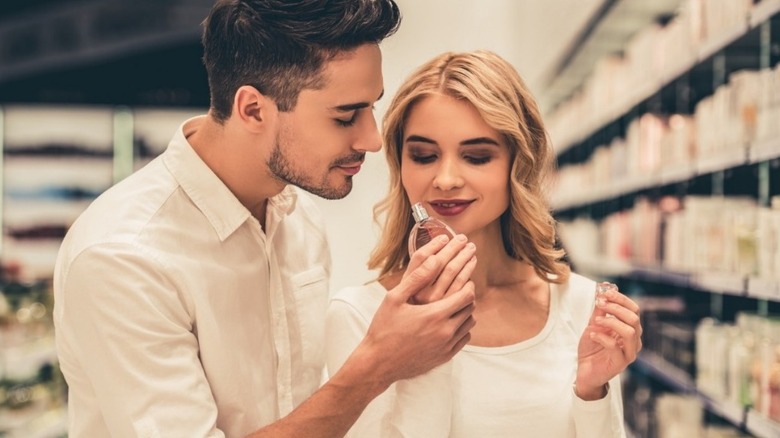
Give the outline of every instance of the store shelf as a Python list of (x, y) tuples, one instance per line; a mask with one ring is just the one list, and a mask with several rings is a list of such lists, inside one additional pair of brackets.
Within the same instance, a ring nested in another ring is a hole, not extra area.
[(629, 179), (620, 181), (608, 186), (602, 187), (593, 187), (584, 193), (570, 193), (570, 196), (552, 200), (552, 207), (556, 210), (561, 211), (602, 201), (612, 199), (625, 194), (629, 194), (642, 189), (659, 185), (663, 182), (659, 176), (654, 175), (644, 176), (639, 175)]
[(673, 285), (683, 287), (690, 287), (692, 282), (690, 273), (666, 270), (661, 267), (633, 266), (629, 275), (633, 278), (641, 280), (650, 281)]
[(710, 173), (734, 167), (748, 163), (748, 155), (749, 147), (738, 146), (713, 154), (706, 154), (699, 157), (696, 163), (696, 174), (702, 174)]
[(698, 289), (718, 293), (739, 296), (743, 296), (747, 295), (747, 276), (731, 273), (715, 272), (703, 272), (694, 274), (691, 278), (691, 286)]
[[(659, 80), (660, 81), (649, 81), (637, 88), (623, 100), (614, 102), (608, 107), (598, 116), (590, 122), (586, 121), (570, 134), (559, 139), (554, 145), (557, 154), (559, 155), (586, 139), (594, 133), (600, 128), (614, 122), (637, 105), (646, 100), (658, 92), (668, 82)], [(692, 66), (685, 66), (684, 70), (688, 69)]]
[(593, 258), (586, 262), (574, 261), (578, 271), (600, 277), (621, 277), (653, 282), (700, 290), (706, 292), (747, 297), (772, 301), (780, 303), (780, 281), (747, 276), (733, 273), (715, 272), (704, 272), (696, 273), (666, 269), (660, 266), (651, 266), (635, 264), (628, 262)]
[(701, 47), (698, 52), (697, 61), (703, 61), (708, 59), (721, 50), (734, 42), (751, 29), (750, 23), (752, 20), (749, 14), (745, 19), (744, 23), (741, 25), (725, 31), (716, 37), (712, 38)]
[(698, 176), (725, 170), (735, 167), (780, 158), (780, 139), (751, 144), (747, 147), (740, 147), (732, 148), (717, 154), (710, 154), (699, 158), (697, 162), (665, 169), (660, 169), (658, 173), (651, 175), (640, 175), (624, 180), (616, 181), (610, 186), (591, 189), (584, 194), (580, 193), (573, 193), (569, 196), (561, 199), (552, 199), (552, 205), (555, 210), (562, 211), (611, 199), (643, 190), (677, 183), (691, 179)]
[(670, 364), (656, 353), (648, 351), (642, 351), (639, 355), (635, 363), (653, 377), (662, 381), (669, 386), (680, 392), (687, 393), (698, 393), (695, 383), (691, 377), (686, 373), (678, 368)]
[[(669, 270), (663, 264), (643, 265), (629, 261), (592, 258), (572, 252), (575, 269), (593, 278), (607, 277), (647, 300), (648, 305), (673, 297), (686, 305), (683, 312), (645, 310), (658, 324), (651, 329), (686, 326), (685, 336), (667, 337), (672, 341), (647, 345), (665, 354), (644, 350), (630, 367), (631, 374), (650, 377), (637, 379), (635, 396), (645, 401), (655, 393), (677, 392), (698, 399), (708, 414), (705, 423), (719, 417), (750, 436), (780, 438), (780, 426), (737, 402), (699, 388), (687, 368), (693, 364), (694, 354), (674, 356), (669, 352), (690, 348), (698, 321), (709, 317), (726, 326), (745, 312), (770, 320), (780, 303), (780, 278), (772, 278), (762, 269), (763, 278), (744, 274), (755, 267), (742, 246), (739, 253), (727, 252), (735, 241), (730, 216), (714, 217), (720, 211), (704, 201), (709, 196), (725, 199), (723, 204), (737, 219), (741, 239), (750, 223), (741, 215), (742, 199), (747, 213), (767, 208), (780, 193), (780, 178), (775, 170), (780, 154), (780, 138), (771, 133), (769, 104), (763, 99), (768, 76), (778, 68), (780, 35), (780, 0), (757, 0), (748, 14), (742, 7), (738, 15), (731, 13), (734, 25), (690, 51), (688, 42), (675, 48), (684, 53), (664, 65), (663, 72), (650, 81), (616, 94), (611, 101), (604, 95), (582, 95), (554, 119), (551, 125), (562, 128), (552, 133), (561, 171), (561, 188), (551, 203), (566, 227), (572, 250), (578, 242), (588, 248), (603, 248), (606, 254), (632, 254), (636, 259), (667, 256), (689, 271)], [(663, 140), (684, 146), (687, 134), (696, 133), (696, 158), (687, 163), (653, 169), (615, 169), (615, 160), (643, 157), (645, 166), (667, 156), (661, 147), (643, 150), (639, 142), (655, 135), (653, 123), (645, 125), (649, 135), (634, 124), (643, 114), (664, 115), (696, 115)], [(596, 82), (585, 91), (616, 93), (609, 82)], [(745, 105), (760, 101), (753, 114), (736, 106), (737, 95)], [(639, 75), (628, 72), (632, 77), (615, 78), (615, 85), (635, 82)], [(687, 251), (701, 239), (713, 239), (713, 245), (696, 246), (696, 252)], [(698, 228), (690, 223), (705, 215), (712, 220)], [(614, 175), (606, 185), (599, 172), (611, 170)], [(693, 271), (702, 266), (735, 271)], [(720, 126), (701, 126), (711, 120), (724, 120)], [(743, 76), (730, 82), (732, 73), (747, 71)], [(698, 256), (707, 248), (713, 258)], [(702, 23), (713, 17), (692, 17)], [(597, 186), (583, 188), (590, 179)], [(702, 202), (686, 203), (690, 196)], [(722, 138), (737, 140), (722, 145)], [(679, 357), (680, 368), (670, 362)], [(607, 73), (620, 72), (617, 65)], [(717, 30), (719, 22), (708, 28)]]
[(754, 163), (775, 159), (780, 157), (780, 139), (776, 138), (757, 142), (750, 146), (748, 156), (748, 163)]
[(762, 0), (757, 4), (755, 5), (749, 19), (749, 24), (751, 27), (755, 27), (766, 21), (774, 15), (780, 12), (780, 0)]
[[(688, 180), (693, 177), (696, 176), (695, 163), (687, 163), (671, 166), (667, 166), (661, 169), (660, 178), (660, 184), (663, 185), (672, 184)], [(780, 152), (780, 147), (778, 149)]]
[(591, 73), (598, 59), (608, 55), (618, 53), (625, 49), (625, 45), (638, 30), (652, 23), (660, 17), (672, 15), (680, 6), (682, 0), (657, 0), (650, 2), (640, 2), (625, 0), (604, 0), (598, 9), (584, 26), (580, 35), (573, 39), (574, 43), (562, 55), (559, 62), (555, 65), (549, 75), (550, 79), (540, 96), (540, 103), (545, 110), (552, 108), (571, 97)]
[(654, 352), (642, 351), (639, 355), (634, 365), (642, 371), (666, 384), (679, 392), (696, 395), (701, 400), (703, 405), (706, 409), (736, 426), (741, 428), (745, 423), (746, 409), (734, 403), (714, 398), (697, 389), (694, 381), (688, 374), (671, 364)]
[(754, 411), (749, 411), (747, 414), (745, 429), (751, 434), (761, 438), (775, 438), (780, 437), (780, 423), (770, 420)]
[(615, 102), (589, 122), (584, 123), (570, 134), (558, 138), (555, 145), (556, 151), (559, 155), (590, 137), (601, 128), (616, 121), (631, 110), (655, 95), (682, 75), (699, 65), (710, 60), (714, 55), (728, 47), (751, 30), (761, 25), (780, 11), (780, 0), (766, 0), (757, 4), (745, 19), (744, 25), (738, 26), (715, 37), (706, 42), (688, 59), (679, 63), (672, 69), (663, 74), (658, 81), (648, 81), (637, 87), (621, 101)]
[(780, 282), (776, 280), (770, 280), (753, 277), (749, 277), (747, 280), (747, 296), (759, 299), (763, 299), (780, 302)]

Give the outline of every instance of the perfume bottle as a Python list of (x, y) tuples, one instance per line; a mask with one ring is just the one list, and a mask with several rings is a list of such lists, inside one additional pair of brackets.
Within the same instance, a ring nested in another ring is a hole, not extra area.
[(597, 295), (600, 295), (605, 293), (609, 291), (610, 290), (618, 290), (617, 286), (615, 284), (607, 282), (601, 282), (597, 284)]
[(412, 206), (412, 214), (416, 222), (409, 235), (408, 248), (410, 256), (419, 248), (431, 241), (434, 238), (441, 235), (447, 235), (450, 239), (454, 237), (455, 233), (447, 224), (436, 218), (429, 216), (422, 203), (417, 203)]
[[(611, 290), (618, 291), (617, 285), (613, 283), (603, 281), (598, 283), (597, 282), (596, 293), (596, 300), (602, 299), (601, 296)], [(607, 313), (605, 317), (613, 317), (613, 315)], [(594, 312), (595, 310), (595, 302), (594, 304)]]

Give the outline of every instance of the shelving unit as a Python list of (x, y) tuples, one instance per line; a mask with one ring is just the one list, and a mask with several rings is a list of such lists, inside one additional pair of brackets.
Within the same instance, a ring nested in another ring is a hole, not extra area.
[[(583, 114), (582, 124), (568, 123), (566, 132), (551, 132), (560, 170), (587, 162), (600, 148), (612, 146), (614, 138), (626, 137), (631, 122), (646, 114), (692, 114), (697, 103), (714, 94), (717, 89), (728, 82), (731, 74), (741, 70), (773, 69), (780, 60), (780, 0), (756, 0), (744, 19), (705, 41), (672, 68), (608, 102), (595, 113)], [(771, 137), (734, 144), (715, 153), (701, 154), (689, 163), (659, 168), (647, 173), (628, 173), (625, 177), (584, 190), (572, 190), (568, 193), (559, 193), (550, 200), (559, 222), (584, 218), (597, 224), (609, 215), (631, 209), (638, 198), (681, 197), (692, 194), (704, 197), (745, 196), (754, 199), (759, 207), (769, 207), (770, 197), (780, 195), (780, 139)], [(745, 273), (699, 269), (690, 271), (670, 268), (662, 261), (649, 264), (630, 260), (607, 258), (599, 254), (573, 260), (575, 270), (597, 278), (611, 279), (629, 293), (668, 289), (674, 294), (689, 294), (704, 303), (705, 316), (728, 320), (745, 307), (764, 317), (780, 312), (780, 281)], [(690, 373), (669, 362), (659, 352), (644, 350), (629, 371), (681, 394), (696, 396), (708, 414), (726, 421), (742, 432), (759, 437), (780, 437), (780, 423), (768, 419), (749, 407), (715, 397), (698, 388)], [(546, 97), (554, 113), (566, 103), (558, 91)], [(566, 89), (568, 99), (577, 99), (577, 89)], [(598, 249), (599, 245), (587, 240), (587, 248)], [(564, 80), (552, 78), (551, 85)], [(591, 47), (586, 40), (582, 47)], [(568, 243), (562, 235), (564, 248)]]
[(695, 394), (703, 403), (707, 410), (732, 424), (739, 429), (758, 437), (774, 438), (780, 435), (780, 424), (765, 419), (752, 410), (727, 401), (718, 400), (697, 389), (692, 379), (683, 371), (678, 369), (653, 352), (642, 352), (636, 362), (636, 367), (645, 373), (649, 374), (682, 393)]
[[(780, 0), (765, 0), (756, 5), (750, 15), (746, 17), (744, 24), (717, 38), (708, 42), (695, 53), (692, 53), (688, 59), (681, 62), (678, 69), (668, 72), (664, 76), (649, 82), (634, 90), (622, 100), (616, 101), (591, 121), (583, 124), (571, 134), (556, 140), (555, 145), (558, 155), (562, 154), (592, 136), (601, 128), (617, 121), (622, 117), (661, 92), (664, 88), (668, 87), (687, 73), (712, 62), (719, 53), (750, 33), (751, 30), (757, 30), (780, 11)], [(738, 156), (721, 164), (713, 163), (715, 167), (728, 167), (733, 160), (741, 161)], [(552, 81), (546, 93), (554, 93), (553, 85), (556, 81)], [(566, 97), (570, 97), (575, 90), (570, 90)], [(584, 80), (585, 76), (578, 79)]]
[(715, 294), (724, 294), (764, 300), (780, 303), (780, 283), (759, 278), (728, 273), (709, 272), (703, 273), (694, 273), (670, 270), (657, 266), (648, 266), (595, 259), (591, 263), (583, 264), (578, 264), (578, 269), (602, 277), (616, 277), (631, 278), (643, 281), (686, 288), (694, 289)]
[[(4, 177), (0, 186), (0, 218), (5, 232), (0, 239), (0, 332), (0, 436), (58, 437), (67, 435), (66, 385), (58, 370), (51, 318), (53, 304), (51, 282), (57, 250), (68, 227), (90, 202), (103, 191), (146, 163), (164, 150), (178, 125), (188, 118), (205, 112), (205, 108), (171, 108), (40, 105), (0, 105), (0, 167)], [(18, 279), (8, 279), (6, 267), (15, 263), (20, 267)], [(30, 132), (29, 126), (46, 126)], [(26, 233), (12, 233), (21, 226)]]
[(674, 388), (679, 392), (697, 395), (709, 411), (728, 421), (739, 428), (744, 428), (747, 416), (747, 409), (730, 402), (718, 400), (697, 389), (694, 381), (683, 371), (670, 364), (658, 355), (652, 352), (642, 352), (636, 362), (636, 367), (662, 381), (666, 384)]
[(550, 73), (550, 80), (545, 88), (546, 92), (541, 96), (541, 106), (547, 108), (553, 108), (576, 92), (578, 85), (592, 72), (594, 59), (600, 58), (606, 54), (619, 52), (638, 29), (658, 19), (672, 14), (679, 6), (682, 0), (658, 0), (651, 2), (637, 2), (614, 0), (605, 0), (567, 50), (563, 54)]

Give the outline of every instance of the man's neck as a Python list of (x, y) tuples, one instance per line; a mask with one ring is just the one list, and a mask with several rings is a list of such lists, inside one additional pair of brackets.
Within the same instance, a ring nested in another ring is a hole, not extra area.
[(286, 186), (272, 177), (263, 166), (264, 161), (258, 152), (256, 140), (236, 126), (230, 126), (230, 120), (221, 125), (209, 116), (185, 132), (188, 141), (198, 155), (236, 197), (264, 227), (265, 227), (268, 198), (279, 194)]

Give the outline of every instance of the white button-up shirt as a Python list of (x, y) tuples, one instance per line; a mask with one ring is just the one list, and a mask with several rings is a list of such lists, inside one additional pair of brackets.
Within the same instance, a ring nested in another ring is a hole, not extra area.
[(325, 234), (317, 209), (306, 195), (291, 186), (269, 200), (265, 230), (191, 148), (186, 138), (202, 120), (198, 117), (184, 123), (162, 155), (99, 197), (70, 228), (59, 254), (54, 277), (56, 342), (61, 368), (69, 386), (69, 429), (71, 437), (241, 437), (285, 415), (317, 389), (322, 374), (324, 315), (327, 304), (330, 261)]

